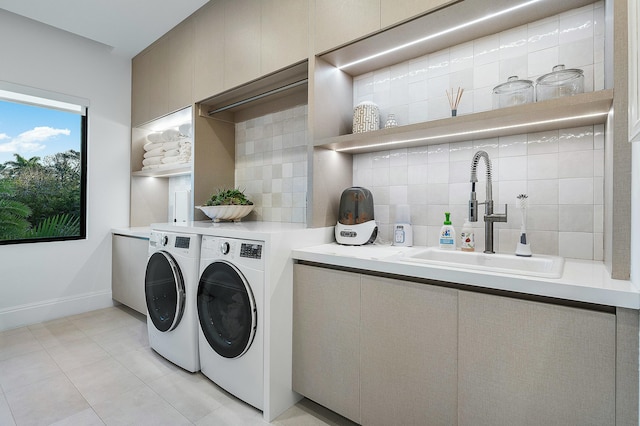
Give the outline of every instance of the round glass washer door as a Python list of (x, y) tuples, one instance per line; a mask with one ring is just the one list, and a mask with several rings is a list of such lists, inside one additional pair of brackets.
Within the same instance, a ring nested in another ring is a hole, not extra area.
[(184, 312), (185, 298), (185, 288), (183, 276), (177, 263), (171, 254), (165, 251), (157, 251), (148, 260), (145, 276), (145, 295), (148, 313), (156, 329), (162, 332), (170, 331), (176, 328), (180, 321)]
[(215, 261), (206, 267), (200, 278), (197, 297), (198, 316), (202, 331), (211, 348), (222, 357), (229, 358), (237, 358), (243, 355), (250, 347), (253, 341), (257, 327), (257, 313), (255, 300), (250, 287), (242, 273), (233, 265), (225, 261)]

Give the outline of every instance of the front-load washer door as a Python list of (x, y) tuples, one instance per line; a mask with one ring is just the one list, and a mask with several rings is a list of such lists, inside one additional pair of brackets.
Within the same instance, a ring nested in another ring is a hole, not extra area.
[(185, 302), (185, 286), (183, 276), (177, 263), (171, 254), (165, 251), (159, 251), (152, 254), (148, 260), (145, 277), (145, 293), (148, 315), (156, 329), (162, 332), (171, 331), (179, 324), (184, 312)]
[(242, 356), (250, 347), (256, 332), (257, 322), (256, 303), (250, 287), (242, 273), (233, 265), (225, 261), (216, 261), (207, 266), (200, 277), (197, 298), (198, 316), (202, 331), (211, 348), (221, 356), (227, 358), (236, 358)]

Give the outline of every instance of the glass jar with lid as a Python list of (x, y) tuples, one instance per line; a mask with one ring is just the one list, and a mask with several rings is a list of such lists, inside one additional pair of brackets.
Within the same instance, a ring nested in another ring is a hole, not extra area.
[(536, 96), (538, 101), (540, 101), (579, 94), (584, 92), (584, 74), (582, 69), (565, 69), (565, 65), (561, 64), (553, 67), (552, 72), (539, 77), (536, 82)]
[(529, 103), (534, 102), (534, 91), (533, 82), (529, 80), (522, 80), (518, 79), (518, 76), (512, 76), (508, 78), (507, 82), (500, 84), (493, 89), (493, 108), (500, 108)]

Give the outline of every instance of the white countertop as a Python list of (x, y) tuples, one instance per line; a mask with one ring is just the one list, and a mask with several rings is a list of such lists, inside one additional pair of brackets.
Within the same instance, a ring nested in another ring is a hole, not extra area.
[(145, 239), (149, 239), (151, 231), (151, 227), (130, 227), (126, 228), (112, 228), (112, 234), (120, 235), (137, 238)]
[(204, 235), (211, 235), (222, 237), (252, 239), (259, 239), (264, 240), (275, 234), (283, 234), (291, 232), (295, 232), (308, 229), (304, 224), (298, 223), (264, 222), (258, 221), (236, 222), (221, 222), (215, 223), (209, 219), (204, 221), (196, 221), (177, 223), (157, 223), (151, 224), (150, 229), (161, 231), (190, 233)]
[(385, 245), (343, 246), (335, 243), (292, 250), (294, 259), (375, 272), (442, 281), (488, 288), (604, 305), (635, 309), (640, 309), (640, 291), (629, 281), (612, 279), (602, 262), (565, 259), (564, 272), (560, 278), (544, 278), (502, 273), (497, 273), (446, 266), (414, 263), (401, 260), (403, 256), (427, 247), (400, 247)]

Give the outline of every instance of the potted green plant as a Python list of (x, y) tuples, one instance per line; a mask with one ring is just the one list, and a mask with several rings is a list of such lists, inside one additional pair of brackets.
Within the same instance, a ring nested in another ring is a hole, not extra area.
[(252, 200), (251, 202), (239, 188), (233, 189), (219, 189), (206, 201), (204, 206), (196, 206), (215, 222), (223, 220), (231, 220), (238, 222), (252, 211), (254, 206)]

